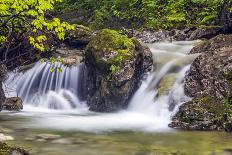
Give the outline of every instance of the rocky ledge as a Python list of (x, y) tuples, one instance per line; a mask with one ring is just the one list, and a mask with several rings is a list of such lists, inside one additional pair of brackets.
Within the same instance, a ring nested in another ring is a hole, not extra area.
[(153, 61), (151, 52), (148, 47), (147, 47), (135, 39), (130, 39), (125, 36), (120, 34), (113, 30), (105, 29), (97, 34), (90, 42), (87, 47), (85, 53), (85, 62), (87, 69), (87, 80), (86, 84), (87, 90), (87, 103), (92, 111), (103, 112), (109, 112), (118, 110), (126, 107), (128, 103), (132, 96), (139, 87), (142, 79), (145, 74), (152, 69)]
[(179, 112), (173, 117), (173, 121), (170, 125), (171, 127), (195, 130), (221, 130), (232, 131), (232, 101), (231, 103), (232, 95), (232, 35), (219, 35), (214, 38), (205, 42), (205, 43), (199, 45), (192, 49), (191, 53), (202, 53), (195, 60), (192, 64), (189, 71), (186, 75), (184, 88), (185, 92), (188, 96), (193, 98), (193, 100), (184, 104), (179, 108)]

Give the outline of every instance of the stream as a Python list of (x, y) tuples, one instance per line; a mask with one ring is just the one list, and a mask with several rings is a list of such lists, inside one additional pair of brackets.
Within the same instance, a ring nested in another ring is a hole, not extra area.
[[(177, 154), (221, 154), (232, 154), (232, 134), (221, 132), (200, 132), (180, 131), (169, 128), (170, 118), (178, 109), (181, 104), (191, 99), (184, 94), (183, 83), (185, 74), (188, 70), (192, 61), (196, 58), (197, 55), (188, 55), (189, 52), (198, 41), (185, 41), (183, 42), (165, 42), (148, 44), (153, 54), (155, 64), (153, 70), (149, 74), (131, 100), (128, 108), (118, 112), (104, 114), (89, 111), (85, 101), (81, 101), (78, 96), (82, 86), (82, 79), (80, 75), (83, 68), (82, 64), (78, 66), (68, 67), (58, 63), (52, 64), (45, 62), (37, 62), (34, 67), (24, 73), (9, 73), (9, 77), (4, 83), (7, 96), (18, 96), (22, 98), (24, 102), (24, 109), (20, 112), (9, 112), (5, 111), (0, 114), (0, 132), (13, 136), (16, 139), (7, 143), (22, 146), (33, 155), (138, 155)], [(56, 68), (61, 68), (63, 72), (58, 72)], [(54, 72), (49, 71), (53, 68), (55, 68)]]

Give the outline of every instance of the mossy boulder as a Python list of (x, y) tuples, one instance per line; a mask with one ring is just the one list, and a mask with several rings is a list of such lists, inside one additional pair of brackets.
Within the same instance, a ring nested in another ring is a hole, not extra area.
[(108, 29), (103, 29), (91, 40), (86, 49), (85, 54), (85, 63), (87, 67), (87, 103), (90, 107), (90, 110), (104, 112), (108, 112), (118, 110), (123, 108), (127, 106), (129, 101), (131, 97), (139, 87), (140, 81), (146, 72), (150, 71), (153, 63), (152, 59), (152, 55), (148, 47), (147, 47), (135, 39), (130, 39), (125, 36), (120, 34), (116, 31)]
[(222, 101), (223, 100), (218, 100), (214, 98), (209, 97), (205, 97), (200, 99), (195, 99), (180, 106), (179, 110), (175, 116), (173, 117), (172, 122), (169, 126), (174, 128), (178, 128), (192, 130), (219, 130), (232, 131), (232, 104), (226, 100)]
[(0, 141), (0, 155), (29, 155), (29, 153), (23, 149), (21, 148), (16, 147), (12, 147), (6, 144), (7, 143), (1, 143)]

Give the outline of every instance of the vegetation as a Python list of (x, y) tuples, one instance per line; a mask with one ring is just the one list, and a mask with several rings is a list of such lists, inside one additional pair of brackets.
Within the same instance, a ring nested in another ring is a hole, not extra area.
[(55, 35), (60, 40), (64, 39), (65, 34), (65, 30), (70, 30), (75, 28), (66, 22), (61, 22), (60, 19), (54, 17), (47, 12), (52, 10), (55, 3), (61, 0), (5, 0), (0, 2), (0, 22), (1, 20), (0, 27), (0, 50), (3, 60), (6, 60), (9, 53), (20, 48), (24, 44), (30, 43), (32, 45), (37, 49), (41, 51), (45, 51), (50, 48), (51, 38), (54, 38)]
[(223, 18), (223, 12), (227, 12), (231, 11), (232, 1), (230, 0), (165, 0), (167, 1), (159, 0), (95, 0), (65, 0), (63, 4), (56, 6), (57, 10), (65, 12), (68, 11), (81, 10), (86, 13), (90, 20), (90, 25), (95, 28), (112, 27), (117, 27), (119, 23), (125, 27), (134, 28), (140, 28), (142, 27), (148, 29), (163, 29), (180, 28), (184, 26), (217, 26), (225, 23), (227, 19)]

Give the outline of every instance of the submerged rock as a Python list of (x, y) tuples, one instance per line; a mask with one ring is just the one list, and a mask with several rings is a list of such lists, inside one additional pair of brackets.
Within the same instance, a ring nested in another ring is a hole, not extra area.
[(231, 46), (232, 39), (232, 35), (220, 35), (204, 43), (199, 45), (192, 50), (192, 53), (201, 53), (193, 62), (187, 74), (186, 74), (184, 87), (186, 95), (193, 98), (193, 100), (184, 104), (180, 107), (179, 112), (174, 116), (173, 121), (170, 126), (177, 128), (191, 129), (208, 130), (223, 130), (232, 131), (232, 104), (231, 100), (232, 88), (232, 44)]
[(61, 136), (60, 135), (52, 134), (40, 134), (35, 137), (40, 140), (46, 140), (44, 141), (49, 140), (55, 140), (61, 138)]
[(115, 31), (107, 29), (104, 29), (97, 34), (91, 41), (88, 45), (86, 51), (85, 63), (87, 67), (87, 103), (92, 111), (104, 112), (108, 112), (118, 110), (127, 106), (130, 99), (140, 85), (140, 81), (145, 73), (151, 70), (153, 62), (151, 53), (148, 47), (142, 44), (138, 41), (134, 39), (129, 39), (125, 36), (119, 34)]
[(178, 75), (177, 73), (170, 73), (166, 75), (165, 75), (159, 83), (157, 88), (158, 92), (159, 97), (160, 96), (167, 95), (172, 88), (176, 81), (176, 79)]
[(2, 107), (3, 110), (15, 111), (19, 111), (23, 109), (23, 102), (21, 98), (17, 97), (13, 97), (11, 98), (6, 98), (6, 99)]

